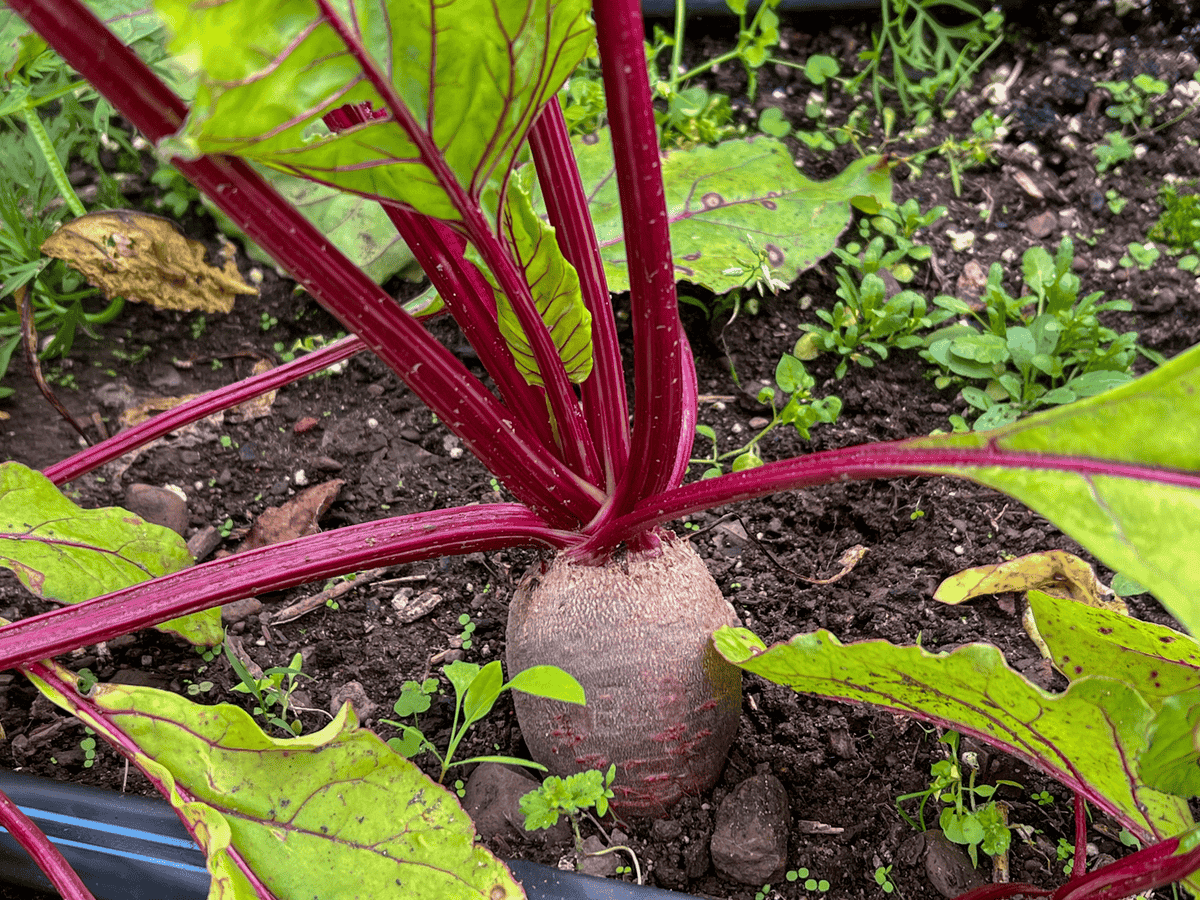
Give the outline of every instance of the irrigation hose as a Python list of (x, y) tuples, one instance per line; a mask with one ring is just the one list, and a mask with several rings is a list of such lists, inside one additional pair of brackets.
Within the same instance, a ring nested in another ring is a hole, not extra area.
[[(14, 802), (47, 834), (98, 900), (206, 900), (211, 884), (203, 856), (166, 800), (128, 795), (82, 785), (71, 784), (0, 770), (0, 790)], [(687, 895), (610, 879), (597, 878), (518, 860), (507, 863), (515, 878), (523, 884), (529, 900), (682, 900)], [(0, 881), (52, 892), (50, 883), (11, 835), (0, 827)]]

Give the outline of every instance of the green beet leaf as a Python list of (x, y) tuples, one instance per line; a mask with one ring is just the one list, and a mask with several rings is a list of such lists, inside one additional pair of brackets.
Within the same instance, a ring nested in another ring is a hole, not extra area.
[[(242, 865), (279, 900), (319, 897), (369, 897), (375, 900), (516, 900), (525, 896), (504, 865), (474, 841), (474, 827), (454, 796), (358, 724), (352, 708), (346, 703), (329, 725), (317, 732), (289, 739), (266, 736), (246, 712), (232, 705), (201, 706), (166, 691), (120, 685), (98, 684), (85, 699), (31, 675), (46, 695), (102, 733), (136, 747), (135, 762), (170, 790), (171, 798), (207, 855), (214, 886), (210, 897), (257, 898)], [(74, 678), (56, 665), (52, 671), (69, 686)]]
[[(264, 167), (258, 167), (260, 174), (301, 212), (333, 245), (377, 283), (381, 284), (394, 275), (416, 278), (420, 274), (412, 253), (399, 236), (394, 225), (377, 202), (321, 184), (295, 177)], [(239, 236), (245, 244), (248, 255), (260, 262), (274, 267), (274, 260), (250, 241), (235, 225), (212, 206), (205, 203), (227, 234)]]
[[(171, 152), (230, 153), (376, 199), (394, 199), (422, 213), (446, 220), (458, 220), (460, 211), (447, 190), (460, 190), (477, 199), (487, 183), (503, 181), (537, 113), (588, 51), (593, 33), (585, 0), (563, 0), (550, 4), (536, 0), (454, 0), (436, 5), (407, 0), (385, 4), (327, 4), (349, 46), (313, 0), (233, 0), (216, 4), (186, 0), (158, 0), (156, 7), (174, 34), (170, 51), (203, 73), (191, 115)], [(323, 115), (346, 103), (370, 102), (376, 111), (388, 105), (366, 79), (356, 53), (388, 78), (413, 133), (389, 119), (376, 120), (332, 136), (320, 121)]]
[[(589, 376), (592, 366), (591, 316), (584, 304), (576, 271), (564, 258), (556, 240), (554, 230), (534, 213), (530, 199), (524, 188), (515, 182), (509, 185), (505, 210), (498, 228), (517, 264), (522, 268), (540, 316), (547, 327), (571, 382), (580, 383)], [(501, 292), (495, 278), (478, 257), (471, 255), (496, 291), (498, 326), (519, 370), (529, 384), (541, 386), (543, 381), (528, 339), (507, 297)]]
[[(128, 45), (161, 31), (163, 24), (143, 0), (86, 0), (87, 7), (110, 28), (122, 42)], [(0, 71), (8, 75), (12, 69), (30, 61), (47, 47), (40, 37), (35, 36), (22, 18), (6, 6), (1, 6), (0, 11)]]
[[(774, 280), (787, 284), (829, 254), (850, 222), (852, 202), (860, 199), (873, 206), (891, 200), (889, 165), (876, 155), (855, 161), (837, 177), (827, 182), (812, 182), (799, 173), (783, 142), (760, 137), (664, 154), (662, 167), (670, 221), (672, 250), (678, 280), (694, 283), (718, 293), (764, 281), (763, 264)], [(602, 129), (595, 134), (575, 139), (573, 144), (597, 234), (609, 287), (615, 291), (628, 290), (623, 232), (609, 131)]]
[[(24, 586), (38, 597), (64, 604), (74, 604), (188, 567), (193, 561), (182, 538), (170, 529), (154, 525), (120, 508), (82, 509), (66, 497), (41, 473), (15, 462), (0, 463), (0, 565), (13, 571)], [(215, 645), (223, 640), (219, 608), (163, 623), (158, 629), (178, 634), (196, 645)]]
[(1090, 677), (1072, 683), (1066, 692), (1057, 695), (1039, 688), (1008, 667), (999, 649), (986, 644), (971, 644), (947, 653), (931, 653), (919, 647), (900, 647), (881, 640), (842, 645), (829, 631), (801, 634), (769, 648), (748, 630), (723, 627), (713, 636), (717, 649), (730, 663), (797, 691), (885, 708), (974, 735), (1030, 763), (1099, 804), (1143, 841), (1161, 840), (1180, 833), (1193, 825), (1185, 800), (1149, 788), (1132, 775), (1127, 762), (1143, 751), (1153, 710), (1132, 687), (1110, 679)]
[(1200, 796), (1200, 692), (1194, 691), (1165, 699), (1149, 730), (1149, 746), (1138, 759), (1138, 771), (1146, 783), (1159, 790), (1191, 798)]
[[(1193, 348), (1139, 379), (1100, 395), (984, 432), (929, 437), (903, 442), (906, 449), (968, 449), (996, 452), (996, 466), (972, 459), (953, 466), (921, 466), (924, 473), (957, 475), (1000, 490), (1037, 511), (1111, 567), (1146, 586), (1191, 633), (1200, 633), (1200, 544), (1195, 539), (1200, 526), (1200, 348)], [(1025, 465), (1004, 454), (1031, 454)]]
[(1158, 710), (1166, 698), (1200, 688), (1200, 644), (1188, 636), (1172, 629), (1071, 600), (1054, 598), (1040, 591), (1031, 591), (1029, 598), (1039, 632), (1049, 648), (1055, 665), (1072, 681), (1092, 675), (1114, 678), (1134, 687), (1154, 710)]

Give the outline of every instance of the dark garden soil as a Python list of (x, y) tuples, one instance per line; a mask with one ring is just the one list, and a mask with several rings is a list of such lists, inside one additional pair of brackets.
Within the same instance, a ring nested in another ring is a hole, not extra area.
[[(1035, 6), (1010, 13), (1012, 37), (987, 64), (977, 87), (954, 98), (957, 115), (914, 144), (888, 148), (899, 155), (969, 133), (989, 80), (1007, 83), (999, 114), (1014, 117), (995, 163), (968, 171), (956, 197), (943, 159), (933, 155), (919, 178), (898, 166), (896, 196), (951, 210), (924, 236), (935, 252), (914, 286), (927, 293), (963, 294), (976, 269), (1001, 261), (1014, 291), (1024, 249), (1074, 235), (1083, 290), (1132, 300), (1133, 312), (1108, 317), (1112, 328), (1139, 331), (1142, 343), (1169, 357), (1200, 340), (1197, 280), (1164, 257), (1146, 272), (1117, 264), (1129, 242), (1143, 242), (1160, 209), (1155, 199), (1165, 175), (1200, 178), (1200, 115), (1140, 139), (1147, 152), (1100, 179), (1090, 149), (1112, 125), (1096, 81), (1146, 73), (1185, 85), (1196, 69), (1194, 9), (1165, 2), (1117, 16), (1109, 3)], [(1065, 686), (1022, 632), (1012, 596), (946, 609), (930, 598), (940, 580), (961, 569), (1039, 550), (1080, 548), (1045, 521), (993, 491), (953, 480), (911, 480), (843, 484), (773, 497), (694, 517), (674, 527), (692, 540), (746, 625), (770, 643), (820, 626), (847, 640), (878, 638), (939, 650), (982, 639), (999, 645), (1012, 666), (1050, 689)], [(216, 552), (231, 551), (259, 512), (288, 500), (305, 484), (340, 478), (342, 490), (321, 523), (327, 529), (386, 516), (502, 499), (492, 478), (380, 363), (360, 354), (341, 373), (312, 378), (280, 391), (263, 419), (202, 426), (149, 447), (119, 476), (111, 465), (69, 486), (82, 506), (120, 505), (129, 484), (176, 485), (188, 493), (188, 535), (210, 526), (232, 528)], [(894, 798), (923, 788), (943, 749), (933, 731), (890, 715), (802, 696), (748, 677), (740, 729), (722, 779), (710, 794), (687, 799), (663, 819), (623, 825), (651, 883), (701, 896), (752, 900), (758, 887), (718, 878), (707, 853), (717, 806), (740, 781), (760, 771), (777, 775), (788, 791), (791, 819), (787, 866), (828, 880), (830, 898), (881, 897), (874, 873), (886, 865), (900, 897), (936, 897), (930, 873), (954, 862), (936, 852), (927, 859), (919, 836), (898, 814)], [(229, 628), (261, 667), (285, 665), (299, 651), (307, 679), (294, 696), (306, 732), (320, 728), (351, 682), (361, 684), (360, 715), (385, 738), (397, 733), (384, 724), (404, 681), (438, 673), (440, 661), (456, 657), (479, 663), (503, 657), (507, 603), (521, 577), (540, 561), (536, 551), (514, 550), (394, 567), (294, 621), (276, 623), (277, 611), (323, 586), (269, 596)], [(307, 335), (333, 336), (339, 327), (310, 299), (267, 270), (260, 298), (198, 327), (194, 316), (131, 307), (95, 341), (81, 340), (61, 369), (60, 398), (96, 438), (95, 413), (112, 427), (124, 408), (147, 398), (200, 392), (247, 375), (255, 362)], [(724, 328), (686, 311), (703, 396), (700, 415), (730, 449), (755, 430), (754, 382), (771, 380), (776, 362), (834, 295), (830, 266), (805, 273), (795, 287)], [(811, 443), (778, 431), (761, 450), (766, 459), (932, 432), (964, 407), (953, 391), (936, 391), (915, 353), (897, 353), (871, 370), (855, 366), (838, 382), (829, 358), (810, 363), (819, 396), (836, 393), (845, 403), (838, 422), (814, 428)], [(53, 778), (148, 794), (148, 782), (105, 747), (86, 770), (81, 730), (12, 674), (0, 674), (0, 765)], [(64, 661), (101, 678), (182, 691), (199, 684), (199, 701), (247, 704), (224, 657), (210, 664), (171, 637), (145, 631), (77, 652)], [(982, 781), (1011, 780), (1023, 787), (1001, 789), (1011, 822), (1033, 826), (1035, 839), (1013, 841), (1012, 877), (1052, 886), (1062, 878), (1055, 843), (1072, 834), (1070, 793), (996, 753), (982, 753)], [(76, 451), (80, 439), (43, 401), (23, 372), (12, 374), (16, 395), (0, 403), (0, 457), (43, 467)], [(850, 72), (869, 34), (870, 16), (841, 13), (787, 19), (785, 57), (802, 61), (815, 52), (830, 53)], [(469, 737), (463, 753), (525, 754), (509, 699)], [(777, 105), (799, 124), (810, 87), (798, 72), (765, 68), (758, 104)], [(528, 839), (513, 831), (487, 841), (498, 854), (556, 864), (571, 853), (570, 843)], [(16, 620), (47, 608), (0, 571), (0, 615)], [(829, 178), (855, 157), (852, 147), (821, 155), (794, 145), (806, 175)], [(714, 18), (692, 28), (698, 54), (727, 48), (730, 23)], [(1116, 828), (1099, 817), (1090, 835), (1098, 854), (1121, 855)], [(444, 747), (450, 714), (444, 702), (423, 717), (425, 731)], [(827, 586), (811, 583), (838, 573), (838, 557), (858, 544), (868, 551), (852, 571)], [(396, 604), (437, 596), (441, 601), (416, 621), (400, 624)], [(744, 97), (744, 74), (727, 66), (714, 87)], [(1165, 622), (1162, 610), (1146, 594), (1130, 600), (1135, 615)], [(471, 354), (444, 321), (431, 327), (470, 363)], [(809, 896), (800, 883), (774, 879), (779, 897)], [(970, 250), (952, 250), (950, 232), (975, 232)], [(1118, 216), (1104, 202), (1111, 187), (1130, 201)], [(464, 613), (476, 625), (470, 649), (460, 647)], [(1045, 789), (1056, 801), (1040, 806), (1031, 796)], [(838, 93), (829, 120), (846, 115)], [(977, 877), (992, 878), (986, 858)]]

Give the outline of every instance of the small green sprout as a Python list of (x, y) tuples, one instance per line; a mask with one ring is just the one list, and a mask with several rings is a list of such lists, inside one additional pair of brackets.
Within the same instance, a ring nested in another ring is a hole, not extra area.
[(885, 894), (892, 894), (895, 890), (895, 886), (890, 877), (892, 866), (878, 866), (874, 873), (874, 878), (876, 883)]
[(432, 753), (440, 765), (439, 784), (451, 767), (480, 762), (494, 762), (524, 766), (545, 771), (545, 767), (527, 760), (505, 756), (490, 755), (455, 761), (454, 754), (470, 727), (489, 713), (504, 690), (520, 690), (533, 695), (580, 705), (586, 704), (583, 689), (571, 675), (556, 666), (534, 666), (524, 670), (505, 683), (501, 662), (496, 660), (484, 666), (457, 660), (441, 668), (455, 690), (455, 706), (448, 744), (444, 753), (439, 751), (420, 728), (417, 714), (429, 710), (432, 695), (437, 692), (437, 680), (431, 678), (419, 683), (412, 681), (406, 682), (393, 708), (399, 716), (413, 716), (413, 726), (387, 718), (379, 721), (401, 730), (402, 737), (388, 741), (390, 748), (410, 759), (423, 751)]

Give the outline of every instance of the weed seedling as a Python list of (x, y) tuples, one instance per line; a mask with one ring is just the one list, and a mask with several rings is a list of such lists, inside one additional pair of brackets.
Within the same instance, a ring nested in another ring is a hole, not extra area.
[(1200, 194), (1192, 193), (1180, 193), (1175, 187), (1165, 186), (1159, 194), (1159, 201), (1163, 208), (1163, 213), (1147, 235), (1151, 240), (1158, 241), (1178, 250), (1200, 250)]
[[(949, 840), (967, 847), (973, 865), (977, 865), (977, 852), (980, 847), (990, 856), (1006, 852), (1011, 840), (1011, 835), (1001, 811), (992, 798), (998, 787), (1004, 785), (1020, 788), (1015, 782), (1000, 780), (994, 785), (977, 785), (978, 763), (974, 753), (959, 751), (960, 734), (949, 730), (938, 740), (948, 747), (948, 758), (935, 763), (931, 767), (932, 781), (927, 789), (898, 797), (896, 803), (901, 816), (916, 830), (926, 831), (924, 815), (925, 805), (932, 798), (945, 804), (939, 819), (939, 827)], [(912, 819), (904, 810), (901, 804), (910, 800), (920, 800), (917, 819)], [(964, 766), (968, 772), (967, 781), (963, 776)]]
[(815, 381), (798, 358), (791, 354), (784, 354), (776, 366), (775, 380), (780, 392), (790, 395), (783, 407), (779, 406), (775, 389), (767, 386), (760, 391), (757, 398), (760, 403), (771, 405), (772, 413), (771, 421), (743, 447), (724, 452), (720, 451), (716, 431), (704, 423), (696, 426), (697, 434), (711, 441), (713, 451), (709, 457), (697, 457), (689, 460), (689, 464), (706, 466), (701, 478), (710, 478), (721, 474), (728, 460), (732, 472), (740, 472), (760, 466), (764, 463), (757, 449), (764, 437), (780, 425), (792, 425), (804, 440), (809, 440), (809, 428), (818, 423), (833, 423), (841, 411), (842, 403), (840, 398), (832, 396), (816, 399), (811, 394)]
[(809, 868), (802, 867), (797, 869), (788, 871), (785, 877), (790, 882), (800, 882), (806, 891), (823, 893), (829, 890), (831, 884), (828, 880), (811, 875)]
[(471, 649), (473, 645), (473, 635), (476, 629), (476, 623), (473, 622), (469, 614), (463, 613), (458, 617), (458, 624), (463, 627), (458, 637), (461, 648), (465, 650)]
[(311, 678), (301, 671), (302, 655), (296, 652), (287, 667), (273, 667), (263, 671), (257, 678), (234, 653), (228, 653), (227, 657), (231, 666), (242, 683), (233, 686), (234, 691), (252, 695), (255, 702), (252, 713), (292, 736), (300, 734), (303, 726), (299, 719), (287, 720), (291, 705), (291, 697), (297, 687), (299, 677)]
[(1073, 243), (1065, 236), (1054, 258), (1042, 247), (1031, 247), (1023, 256), (1022, 265), (1027, 293), (1013, 297), (1002, 287), (1003, 269), (998, 263), (992, 265), (983, 297), (984, 310), (976, 310), (958, 298), (938, 297), (933, 303), (961, 317), (959, 323), (943, 327), (928, 337), (921, 356), (939, 368), (934, 384), (940, 388), (962, 383), (962, 398), (979, 416), (973, 427), (982, 431), (1010, 421), (1037, 407), (1062, 404), (1103, 391), (1132, 379), (1130, 368), (1139, 349), (1134, 331), (1118, 334), (1098, 322), (1100, 312), (1131, 309), (1128, 300), (1101, 301), (1102, 291), (1079, 298), (1080, 278), (1072, 272)]
[(85, 729), (87, 736), (80, 743), (80, 748), (83, 750), (85, 758), (83, 764), (84, 768), (90, 768), (94, 766), (96, 758), (96, 749), (97, 743), (94, 736), (95, 732), (89, 728)]
[[(588, 770), (562, 778), (555, 776), (548, 776), (539, 787), (521, 797), (519, 802), (526, 830), (531, 831), (550, 828), (557, 824), (561, 815), (566, 815), (572, 827), (577, 856), (581, 860), (586, 853), (579, 825), (580, 816), (593, 809), (600, 819), (607, 815), (610, 801), (614, 796), (611, 785), (616, 773), (616, 765), (610, 765), (607, 772)], [(638, 885), (642, 882), (640, 864), (633, 849), (624, 845), (611, 845), (591, 855), (601, 855), (621, 850), (627, 852), (632, 860)]]
[(409, 758), (426, 751), (433, 754), (440, 766), (438, 781), (442, 782), (450, 767), (480, 762), (493, 762), (530, 767), (544, 771), (545, 767), (531, 761), (512, 757), (490, 755), (455, 761), (454, 754), (470, 727), (489, 713), (504, 690), (517, 690), (558, 701), (583, 705), (585, 701), (583, 690), (573, 676), (554, 666), (533, 666), (523, 671), (505, 684), (501, 662), (497, 660), (482, 666), (457, 660), (441, 668), (455, 690), (455, 705), (449, 740), (444, 753), (438, 750), (420, 728), (417, 715), (430, 709), (431, 698), (437, 691), (436, 679), (427, 679), (421, 683), (406, 681), (393, 709), (399, 716), (413, 716), (413, 725), (386, 719), (380, 721), (402, 730), (402, 737), (388, 742), (395, 751)]
[(1136, 76), (1130, 81), (1097, 82), (1097, 87), (1108, 90), (1112, 95), (1113, 101), (1106, 109), (1106, 115), (1139, 131), (1147, 130), (1153, 126), (1155, 117), (1154, 112), (1155, 102), (1166, 94), (1169, 86), (1163, 81), (1144, 73)]
[(1120, 132), (1111, 132), (1105, 135), (1106, 143), (1100, 143), (1093, 148), (1093, 152), (1097, 159), (1097, 172), (1102, 174), (1134, 157), (1134, 147)]
[(874, 873), (874, 878), (876, 883), (885, 894), (892, 894), (895, 890), (895, 886), (890, 877), (892, 866), (878, 866)]
[(1145, 271), (1151, 268), (1161, 255), (1161, 251), (1150, 242), (1144, 243), (1133, 242), (1127, 245), (1127, 253), (1121, 257), (1119, 264), (1127, 268), (1131, 268), (1136, 265), (1139, 270)]

